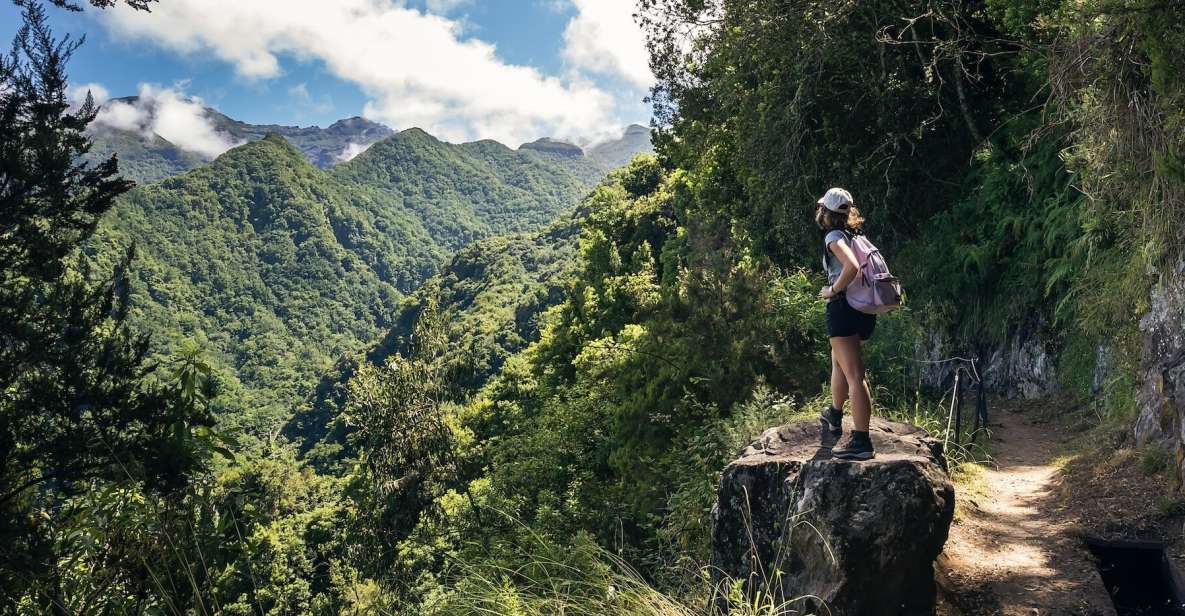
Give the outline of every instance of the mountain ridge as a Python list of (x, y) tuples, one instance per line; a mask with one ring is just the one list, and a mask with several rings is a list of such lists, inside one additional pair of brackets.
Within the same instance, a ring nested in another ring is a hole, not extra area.
[[(385, 138), (352, 160), (320, 170), (288, 138), (275, 131), (231, 149), (199, 167), (139, 187), (120, 199), (87, 251), (108, 268), (134, 243), (138, 254), (131, 271), (131, 322), (141, 330), (157, 332), (151, 356), (165, 362), (187, 340), (203, 345), (226, 389), (225, 412), (234, 428), (260, 434), (281, 423), (339, 358), (357, 352), (388, 332), (404, 298), (447, 263), (449, 256), (477, 241), (498, 236), (537, 233), (572, 210), (603, 174), (591, 161), (511, 148), (491, 140), (459, 144), (447, 143), (415, 127)], [(488, 246), (519, 246), (496, 241)]]
[[(157, 109), (154, 101), (138, 96), (110, 98), (104, 105), (125, 105), (142, 114), (135, 130), (96, 123), (89, 130), (93, 143), (91, 151), (83, 160), (94, 163), (117, 153), (124, 176), (143, 184), (162, 180), (205, 164), (213, 159), (171, 141), (151, 130)], [(432, 136), (421, 128), (411, 127), (399, 131), (360, 116), (342, 118), (323, 128), (317, 125), (293, 126), (278, 124), (253, 124), (233, 118), (211, 107), (204, 106), (204, 116), (214, 133), (237, 145), (261, 139), (271, 133), (277, 133), (295, 146), (317, 168), (328, 169), (353, 158), (376, 143), (411, 129)], [(541, 154), (572, 159), (573, 169), (588, 167), (583, 173), (587, 176), (600, 175), (625, 164), (634, 153), (653, 152), (648, 129), (634, 123), (626, 127), (619, 139), (606, 141), (586, 149), (563, 140), (546, 137), (520, 145), (517, 151), (531, 150)], [(484, 139), (452, 145), (478, 144), (494, 140)], [(502, 147), (515, 152), (510, 146), (498, 142)]]

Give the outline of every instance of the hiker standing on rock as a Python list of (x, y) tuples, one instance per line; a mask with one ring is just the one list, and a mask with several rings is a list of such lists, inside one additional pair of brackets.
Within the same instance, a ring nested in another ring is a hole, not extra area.
[(832, 450), (834, 458), (852, 460), (868, 460), (876, 456), (869, 434), (871, 400), (862, 353), (862, 344), (872, 336), (876, 323), (876, 315), (857, 310), (849, 303), (846, 293), (862, 270), (852, 245), (855, 238), (860, 235), (864, 220), (854, 204), (851, 194), (842, 188), (831, 188), (819, 201), (814, 220), (824, 232), (824, 265), (829, 284), (822, 288), (819, 295), (826, 301), (826, 323), (831, 349), (832, 364), (831, 381), (832, 404), (820, 414), (823, 429), (837, 439), (842, 435), (843, 405), (850, 399), (854, 428), (845, 442)]

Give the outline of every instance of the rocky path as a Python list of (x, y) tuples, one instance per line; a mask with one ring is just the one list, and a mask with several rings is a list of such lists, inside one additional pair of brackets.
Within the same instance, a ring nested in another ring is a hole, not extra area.
[(1035, 423), (1022, 408), (997, 411), (992, 419), (992, 450), (997, 467), (986, 469), (961, 498), (959, 512), (938, 565), (939, 582), (945, 591), (949, 614), (986, 614), (1008, 616), (1115, 615), (1115, 611), (1089, 554), (1075, 534), (1068, 513), (1057, 506), (1054, 488), (1060, 470), (1051, 464), (1061, 433), (1052, 425)]

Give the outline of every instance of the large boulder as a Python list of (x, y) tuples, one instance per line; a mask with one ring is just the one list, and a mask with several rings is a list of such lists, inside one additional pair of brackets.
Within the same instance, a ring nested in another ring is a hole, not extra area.
[(858, 462), (832, 459), (833, 438), (824, 439), (817, 421), (806, 421), (767, 430), (723, 471), (712, 513), (711, 569), (719, 607), (726, 608), (730, 593), (782, 605), (784, 613), (817, 613), (844, 616), (933, 614), (935, 598), (933, 562), (943, 548), (954, 513), (954, 489), (947, 474), (941, 443), (917, 427), (874, 418), (870, 432), (878, 454), (874, 460)]

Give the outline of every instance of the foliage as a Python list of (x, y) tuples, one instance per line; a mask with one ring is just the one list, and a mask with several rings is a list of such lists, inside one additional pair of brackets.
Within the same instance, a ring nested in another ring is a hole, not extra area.
[[(766, 381), (789, 389), (822, 379), (821, 306), (813, 300), (816, 284), (802, 272), (782, 273), (744, 259), (703, 256), (708, 267), (688, 264), (687, 232), (675, 222), (674, 207), (680, 187), (650, 158), (642, 157), (604, 182), (585, 202), (579, 270), (567, 284), (567, 300), (549, 312), (541, 340), (510, 359), (473, 400), (450, 411), (465, 483), (478, 508), (444, 507), (444, 519), (419, 519), (407, 534), (407, 553), (414, 558), (416, 546), (444, 541), (461, 559), (496, 555), (533, 535), (555, 542), (585, 531), (602, 545), (614, 544), (629, 558), (648, 562), (703, 542), (705, 480), (719, 470), (722, 458), (758, 421), (750, 419), (741, 428), (732, 417), (762, 416), (774, 396), (767, 388), (749, 412), (732, 413), (732, 407), (749, 399)], [(688, 442), (703, 450), (702, 465), (689, 463)], [(453, 536), (483, 537), (481, 546), (455, 542)], [(681, 518), (691, 509), (698, 509), (698, 525)], [(720, 427), (723, 445), (704, 427)], [(439, 547), (421, 558), (439, 559)], [(661, 543), (684, 543), (664, 552)], [(664, 526), (673, 529), (661, 537), (655, 532)]]
[(315, 169), (291, 146), (276, 134), (232, 150), (207, 166), (131, 192), (105, 221), (90, 249), (105, 264), (134, 244), (139, 256), (131, 271), (130, 321), (142, 330), (156, 332), (152, 356), (168, 356), (185, 340), (194, 339), (206, 346), (225, 389), (220, 401), (234, 421), (226, 427), (262, 435), (279, 428), (317, 380), (341, 358), (355, 354), (399, 318), (399, 300), (433, 273), (449, 252), (485, 235), (542, 227), (576, 202), (587, 182), (560, 165), (531, 152), (519, 153), (493, 143), (453, 145), (440, 142), (415, 129), (376, 144), (355, 159), (326, 172)]
[(718, 225), (737, 224), (758, 250), (783, 265), (815, 261), (815, 231), (805, 221), (818, 195), (834, 184), (850, 188), (870, 222), (871, 234), (889, 251), (917, 233), (925, 221), (957, 199), (972, 155), (992, 132), (1027, 102), (1010, 74), (1018, 46), (975, 3), (913, 2), (735, 2), (731, 0), (647, 0), (641, 3), (659, 81), (655, 95), (657, 116), (671, 125), (659, 132), (659, 149), (670, 165), (697, 170), (713, 192), (699, 213)]
[[(904, 1), (644, 0), (639, 4), (656, 74), (657, 156), (640, 156), (602, 181), (569, 213), (600, 171), (594, 161), (486, 142), (447, 145), (414, 128), (377, 144), (354, 160), (322, 172), (276, 135), (235, 149), (210, 165), (135, 191), (122, 202), (87, 249), (104, 271), (130, 269), (129, 284), (95, 288), (128, 291), (128, 320), (163, 337), (150, 352), (165, 358), (191, 337), (206, 342), (210, 365), (192, 348), (153, 386), (116, 392), (130, 401), (157, 393), (166, 412), (189, 418), (195, 455), (213, 466), (178, 493), (159, 495), (148, 481), (91, 480), (92, 492), (62, 490), (62, 516), (46, 532), (73, 578), (55, 593), (71, 606), (93, 594), (111, 611), (498, 613), (696, 613), (709, 597), (703, 580), (709, 512), (719, 471), (737, 449), (768, 425), (815, 413), (824, 402), (829, 361), (818, 292), (819, 231), (812, 224), (813, 200), (832, 184), (850, 187), (870, 220), (868, 229), (905, 281), (911, 307), (881, 318), (866, 354), (878, 414), (947, 432), (947, 409), (918, 388), (911, 359), (936, 335), (983, 358), (1013, 339), (1038, 334), (1053, 345), (1064, 386), (1084, 396), (1101, 394), (1100, 418), (1122, 418), (1134, 403), (1137, 319), (1156, 274), (1180, 256), (1174, 234), (1182, 211), (1180, 63), (1170, 54), (1180, 41), (1181, 6), (1149, 0), (1066, 2), (1060, 0)], [(979, 448), (950, 449), (953, 471), (984, 456)], [(237, 446), (206, 425), (215, 417), (247, 436)], [(130, 266), (123, 257), (134, 239), (144, 257)], [(114, 298), (101, 314), (123, 313)]]
[(418, 318), (410, 354), (391, 356), (380, 368), (365, 363), (349, 383), (349, 402), (341, 419), (352, 429), (351, 440), (360, 453), (357, 479), (367, 484), (361, 516), (369, 520), (363, 532), (373, 537), (369, 548), (379, 553), (389, 552), (403, 529), (410, 529), (426, 507), (432, 506), (449, 481), (454, 480), (459, 468), (453, 436), (444, 416), (446, 374), (443, 358), (448, 341), (443, 325), (443, 316), (431, 300)]
[(76, 250), (92, 233), (99, 219), (130, 184), (117, 178), (114, 158), (93, 167), (76, 161), (90, 147), (84, 131), (97, 112), (91, 101), (71, 112), (65, 100), (65, 65), (78, 46), (68, 39), (56, 40), (47, 25), (46, 12), (38, 5), (28, 5), (11, 53), (0, 61), (0, 257), (0, 443), (0, 590), (6, 610), (23, 596), (41, 607), (63, 608), (63, 578), (80, 552), (57, 541), (56, 528), (71, 521), (59, 516), (66, 504), (102, 481), (118, 486), (135, 485), (150, 493), (171, 493), (185, 484), (188, 472), (203, 461), (203, 449), (194, 437), (211, 423), (192, 376), (176, 391), (147, 382), (146, 342), (127, 328), (127, 271), (131, 254), (120, 254), (110, 268), (96, 268)]
[(350, 162), (334, 167), (332, 176), (348, 184), (354, 193), (390, 208), (408, 212), (420, 219), (430, 237), (446, 250), (453, 251), (478, 239), (497, 234), (537, 230), (548, 224), (575, 204), (595, 179), (595, 171), (577, 172), (561, 159), (530, 151), (516, 151), (496, 142), (484, 141), (462, 144), (443, 143), (420, 129), (409, 129), (376, 144)]
[(343, 456), (348, 429), (342, 421), (350, 380), (363, 364), (382, 366), (394, 355), (408, 355), (412, 349), (411, 340), (426, 306), (434, 301), (445, 318), (449, 342), (443, 360), (448, 377), (447, 395), (451, 401), (464, 401), (499, 371), (505, 360), (539, 338), (542, 314), (563, 299), (565, 281), (574, 269), (579, 225), (575, 218), (564, 217), (542, 232), (487, 238), (461, 249), (444, 269), (401, 303), (389, 331), (364, 354), (340, 359), (332, 370), (324, 374), (313, 393), (298, 409), (285, 428), (285, 434), (300, 441), (307, 457), (323, 466)]
[[(272, 429), (313, 378), (339, 355), (350, 352), (375, 335), (400, 297), (397, 284), (408, 285), (429, 271), (438, 254), (415, 220), (397, 211), (366, 210), (344, 188), (328, 182), (287, 143), (275, 137), (235, 149), (212, 164), (179, 177), (132, 191), (109, 217), (91, 247), (100, 262), (135, 244), (139, 256), (130, 273), (130, 321), (142, 330), (155, 332), (153, 355), (168, 356), (186, 340), (196, 339), (209, 349), (211, 361), (226, 387), (222, 405), (236, 411), (232, 426), (263, 434)], [(354, 235), (377, 234), (376, 225), (388, 229), (387, 239), (355, 243)]]
[[(678, 597), (657, 588), (624, 560), (604, 549), (582, 533), (569, 542), (558, 544), (537, 537), (524, 549), (523, 562), (506, 563), (490, 562), (462, 565), (455, 591), (425, 608), (425, 614), (489, 614), (503, 616), (529, 616), (560, 613), (578, 615), (627, 614), (643, 616), (690, 616), (712, 614), (709, 596)], [(771, 616), (793, 610), (794, 601), (780, 602), (756, 599), (752, 605), (739, 600), (728, 616)]]

